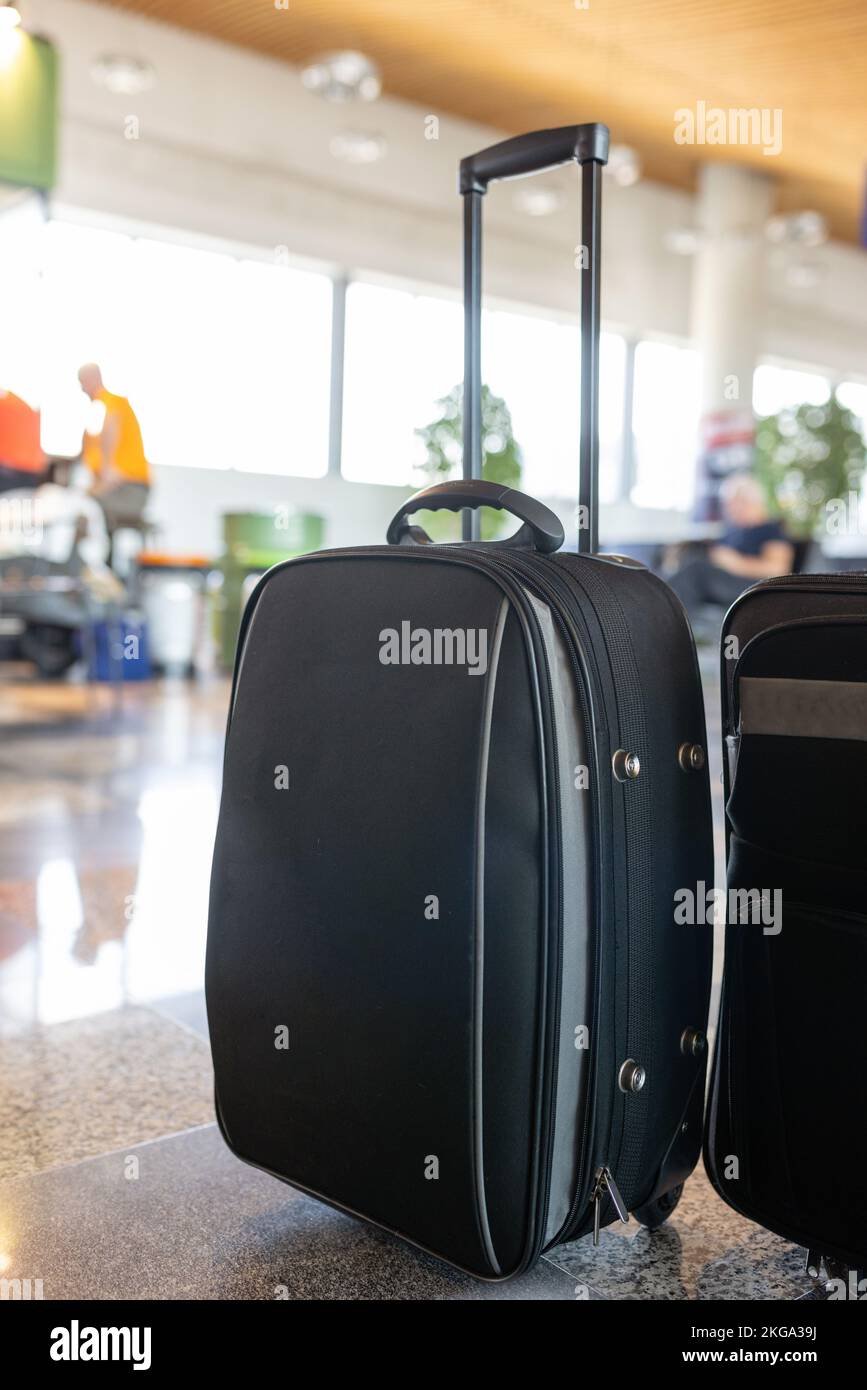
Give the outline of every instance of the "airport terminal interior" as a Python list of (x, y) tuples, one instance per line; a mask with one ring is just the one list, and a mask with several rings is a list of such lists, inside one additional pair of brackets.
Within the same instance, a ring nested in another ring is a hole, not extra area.
[[(693, 624), (705, 694), (717, 881), (725, 879), (718, 637), (727, 606), (758, 575), (866, 569), (867, 287), (865, 176), (867, 12), (860, 1), (808, 9), (762, 0), (720, 6), (523, 0), (513, 4), (195, 0), (24, 0), (0, 14), (0, 1277), (38, 1280), (45, 1299), (815, 1299), (823, 1296), (798, 1247), (725, 1206), (699, 1164), (670, 1220), (653, 1232), (633, 1220), (558, 1247), (515, 1281), (486, 1284), (239, 1161), (219, 1136), (203, 984), (209, 888), (233, 663), (244, 608), (263, 573), (276, 563), (322, 548), (383, 544), (389, 520), (413, 490), (460, 474), (462, 350), (460, 158), (512, 133), (588, 120), (611, 127), (611, 156), (604, 175), (599, 461), (600, 545), (672, 579)], [(486, 206), (482, 424), (490, 476), (546, 502), (575, 550), (579, 435), (579, 185), (573, 169), (491, 187)], [(723, 934), (717, 930), (710, 1035), (719, 994)], [(435, 540), (456, 537), (456, 517), (431, 517)], [(765, 537), (745, 562), (736, 540), (754, 527)]]

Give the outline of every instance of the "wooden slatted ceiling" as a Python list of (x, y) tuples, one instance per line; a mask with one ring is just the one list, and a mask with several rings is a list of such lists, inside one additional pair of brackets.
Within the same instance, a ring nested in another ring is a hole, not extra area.
[[(867, 165), (867, 0), (590, 0), (585, 10), (573, 0), (289, 0), (287, 9), (277, 9), (272, 0), (106, 0), (110, 4), (299, 64), (330, 48), (360, 48), (381, 66), (386, 92), (421, 104), (431, 112), (456, 114), (509, 131), (587, 119), (606, 119), (616, 140), (641, 151), (647, 176), (691, 188), (701, 157), (732, 158), (773, 174), (779, 180), (781, 209), (813, 207), (825, 213), (837, 238), (857, 241)], [(710, 107), (781, 108), (783, 141), (780, 155), (766, 158), (756, 146), (702, 147), (674, 143), (674, 112), (702, 101)]]

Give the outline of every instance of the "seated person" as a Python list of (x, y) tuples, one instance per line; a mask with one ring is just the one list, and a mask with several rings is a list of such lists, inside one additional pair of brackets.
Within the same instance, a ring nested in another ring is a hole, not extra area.
[(718, 604), (727, 607), (746, 589), (758, 580), (791, 573), (795, 551), (780, 522), (770, 517), (762, 487), (751, 473), (739, 473), (731, 476), (721, 485), (720, 498), (727, 527), (718, 543), (712, 545), (703, 557), (689, 561), (670, 578), (669, 583), (683, 603), (693, 623), (704, 604)]

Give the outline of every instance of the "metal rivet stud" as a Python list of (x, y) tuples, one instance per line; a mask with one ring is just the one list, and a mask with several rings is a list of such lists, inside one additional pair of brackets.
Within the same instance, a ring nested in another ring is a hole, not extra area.
[(646, 1080), (646, 1073), (645, 1068), (631, 1058), (622, 1064), (618, 1076), (618, 1086), (624, 1093), (638, 1093), (643, 1087)]
[(638, 777), (640, 772), (640, 761), (638, 755), (619, 748), (614, 754), (612, 760), (612, 766), (614, 774), (618, 781), (632, 780)]
[(704, 1033), (692, 1027), (683, 1030), (680, 1041), (680, 1049), (683, 1055), (696, 1057), (703, 1053), (708, 1042)]
[(699, 744), (683, 743), (678, 750), (678, 763), (683, 771), (701, 771), (705, 765), (705, 755), (703, 747)]

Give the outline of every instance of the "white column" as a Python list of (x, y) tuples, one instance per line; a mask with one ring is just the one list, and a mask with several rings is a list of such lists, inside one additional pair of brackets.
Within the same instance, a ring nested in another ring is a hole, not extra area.
[(691, 315), (692, 338), (701, 356), (701, 415), (696, 502), (699, 515), (715, 518), (718, 484), (728, 473), (751, 467), (753, 438), (752, 379), (757, 360), (765, 295), (765, 224), (772, 210), (773, 184), (768, 177), (732, 163), (708, 163), (700, 169), (697, 220), (700, 242), (694, 262)]

